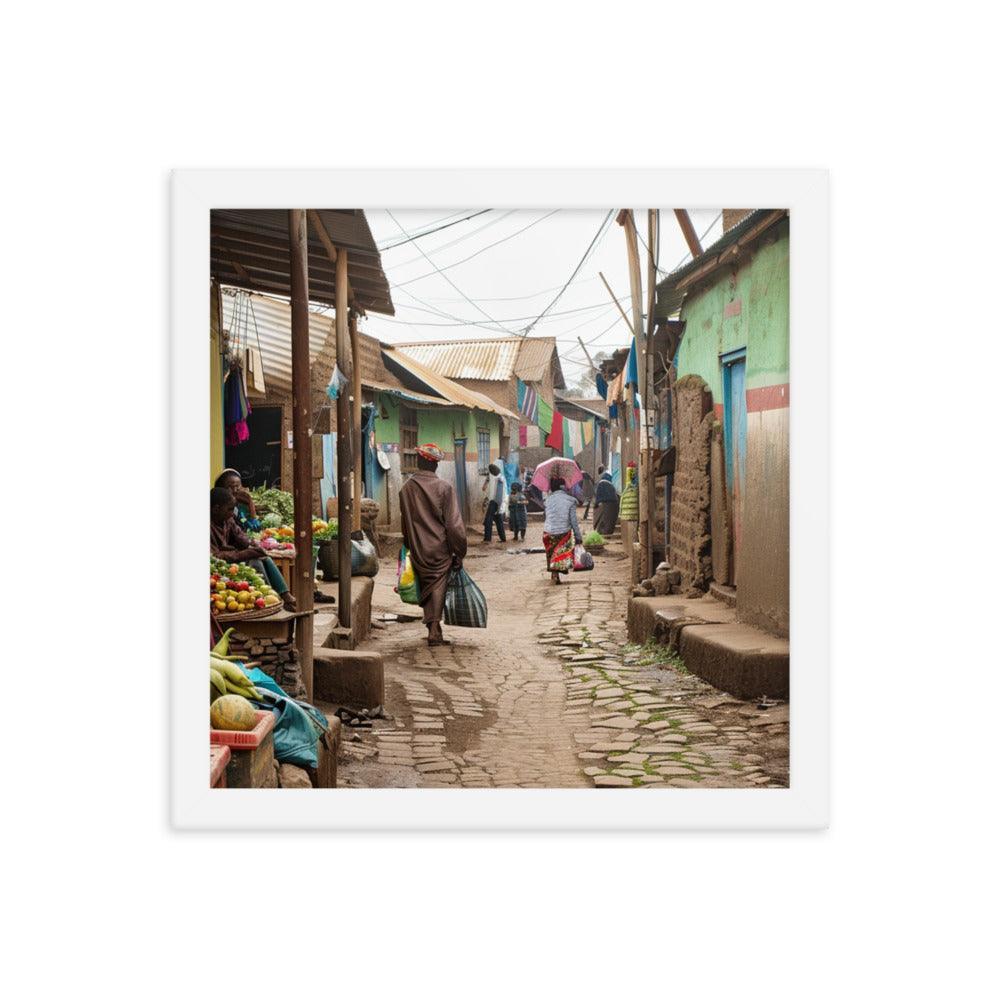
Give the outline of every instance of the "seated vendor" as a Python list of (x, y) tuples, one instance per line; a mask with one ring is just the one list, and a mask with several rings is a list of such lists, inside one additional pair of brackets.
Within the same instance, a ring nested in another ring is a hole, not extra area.
[(233, 494), (235, 501), (234, 517), (239, 527), (245, 532), (259, 532), (262, 526), (257, 514), (254, 502), (249, 490), (243, 486), (240, 474), (236, 469), (228, 468), (223, 470), (213, 485), (218, 488), (228, 488)]
[(235, 563), (247, 563), (266, 576), (269, 584), (281, 598), (286, 608), (292, 610), (295, 606), (295, 599), (289, 590), (280, 571), (263, 549), (253, 544), (246, 534), (236, 522), (235, 511), (236, 503), (232, 491), (226, 487), (214, 487), (210, 493), (210, 547), (212, 555)]

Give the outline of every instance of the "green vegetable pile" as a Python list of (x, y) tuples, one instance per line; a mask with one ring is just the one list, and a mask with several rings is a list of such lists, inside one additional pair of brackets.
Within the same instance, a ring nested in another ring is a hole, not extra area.
[(262, 518), (269, 514), (277, 514), (280, 518), (280, 524), (292, 524), (294, 520), (294, 507), (292, 494), (276, 488), (259, 487), (250, 491), (258, 516)]
[(605, 539), (603, 535), (595, 530), (592, 530), (584, 537), (583, 542), (584, 546), (601, 545), (605, 544)]
[(339, 535), (337, 519), (331, 519), (328, 523), (326, 528), (313, 532), (313, 541), (324, 541), (337, 539)]

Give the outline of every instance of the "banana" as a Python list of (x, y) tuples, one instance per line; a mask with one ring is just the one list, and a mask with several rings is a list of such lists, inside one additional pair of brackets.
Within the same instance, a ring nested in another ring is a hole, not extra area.
[(215, 669), (210, 669), (210, 677), (211, 685), (221, 696), (227, 693), (225, 678)]
[(227, 693), (236, 694), (248, 699), (255, 699), (259, 700), (259, 695), (255, 688), (251, 687), (241, 687), (226, 680)]
[(234, 626), (226, 630), (212, 651), (214, 653), (224, 657), (228, 654), (228, 650), (230, 637), (235, 630)]
[(249, 679), (240, 667), (228, 661), (212, 659), (210, 663), (211, 668), (216, 670), (223, 675), (224, 678), (237, 684), (250, 685)]

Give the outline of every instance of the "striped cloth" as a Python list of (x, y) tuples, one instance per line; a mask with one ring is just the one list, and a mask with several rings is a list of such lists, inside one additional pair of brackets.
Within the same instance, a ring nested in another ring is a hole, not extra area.
[(527, 418), (530, 423), (538, 423), (538, 395), (534, 388), (518, 379), (517, 383), (518, 403), (518, 411)]

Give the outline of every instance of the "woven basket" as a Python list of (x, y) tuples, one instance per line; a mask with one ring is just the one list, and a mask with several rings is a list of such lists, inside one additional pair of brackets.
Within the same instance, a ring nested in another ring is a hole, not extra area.
[(277, 604), (262, 608), (253, 608), (247, 611), (231, 612), (221, 613), (212, 615), (213, 619), (219, 622), (231, 622), (264, 618), (272, 615), (283, 609), (283, 603), (279, 601)]

